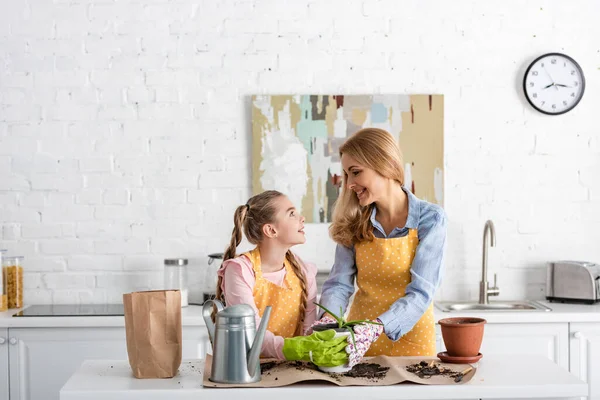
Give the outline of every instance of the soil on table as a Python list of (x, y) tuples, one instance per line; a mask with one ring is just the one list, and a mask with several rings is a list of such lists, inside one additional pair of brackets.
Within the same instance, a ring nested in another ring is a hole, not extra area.
[(279, 363), (275, 361), (271, 361), (269, 362), (261, 363), (260, 367), (261, 371), (261, 374), (264, 374), (278, 365), (279, 365)]
[(431, 362), (421, 361), (421, 362), (410, 365), (406, 367), (406, 371), (416, 374), (419, 378), (424, 379), (428, 379), (435, 375), (441, 376), (445, 376), (455, 380), (453, 382), (460, 382), (464, 378), (464, 374), (462, 372), (453, 370)]
[[(328, 373), (331, 377), (340, 382), (340, 377), (359, 378), (363, 378), (375, 382), (384, 379), (390, 367), (384, 367), (376, 363), (359, 363), (353, 367), (350, 371), (343, 373)], [(307, 370), (314, 371), (318, 371), (318, 367), (311, 363), (300, 361), (270, 361), (261, 363), (261, 375), (271, 375), (272, 370), (280, 365), (284, 365), (295, 368), (296, 370), (303, 371)]]
[(350, 370), (342, 375), (349, 377), (358, 378), (380, 379), (385, 378), (389, 367), (383, 367), (379, 364), (375, 363), (360, 363), (356, 365)]
[(297, 370), (302, 371), (307, 370), (316, 371), (317, 367), (313, 364), (307, 362), (299, 361), (270, 361), (262, 363), (260, 366), (262, 375), (270, 375), (272, 370), (281, 365), (285, 365), (289, 367), (293, 367)]

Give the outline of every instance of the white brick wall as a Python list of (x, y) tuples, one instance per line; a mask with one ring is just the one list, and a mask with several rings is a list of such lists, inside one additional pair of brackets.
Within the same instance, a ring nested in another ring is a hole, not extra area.
[[(120, 301), (123, 291), (161, 287), (163, 257), (188, 257), (196, 279), (208, 253), (222, 251), (229, 239), (233, 209), (250, 195), (250, 95), (257, 93), (343, 93), (441, 93), (445, 95), (446, 208), (450, 220), (446, 275), (438, 298), (476, 298), (480, 276), (482, 230), (486, 218), (495, 221), (498, 247), (489, 251), (490, 273), (497, 273), (502, 298), (543, 297), (544, 262), (562, 258), (600, 261), (600, 178), (600, 132), (596, 118), (600, 95), (599, 1), (589, 0), (573, 4), (561, 0), (484, 2), (480, 1), (304, 0), (142, 1), (120, 2), (81, 0), (0, 1), (0, 247), (25, 256), (27, 303)], [(533, 112), (520, 91), (522, 76), (529, 62), (544, 52), (567, 52), (582, 65), (588, 82), (584, 99), (574, 111), (556, 118)], [(324, 225), (307, 226), (308, 243), (296, 251), (326, 271), (333, 261), (334, 246)]]

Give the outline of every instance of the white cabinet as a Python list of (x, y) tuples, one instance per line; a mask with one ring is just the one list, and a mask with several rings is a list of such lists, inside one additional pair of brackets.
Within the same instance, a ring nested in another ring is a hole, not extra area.
[(589, 384), (589, 400), (600, 400), (600, 323), (570, 323), (570, 372)]
[[(569, 369), (569, 324), (565, 323), (495, 324), (486, 323), (484, 330), (484, 336), (480, 351), (483, 355), (490, 354), (506, 354), (527, 355), (536, 354), (545, 356), (565, 369)], [(436, 325), (439, 352), (445, 350), (440, 326)]]
[[(125, 329), (114, 327), (85, 328), (10, 328), (9, 333), (9, 354), (10, 400), (59, 400), (59, 390), (85, 359), (109, 359), (120, 360), (127, 359)], [(208, 340), (205, 327), (183, 327), (183, 359), (204, 357)]]
[(0, 328), (0, 399), (9, 399), (9, 359), (8, 336), (8, 329)]

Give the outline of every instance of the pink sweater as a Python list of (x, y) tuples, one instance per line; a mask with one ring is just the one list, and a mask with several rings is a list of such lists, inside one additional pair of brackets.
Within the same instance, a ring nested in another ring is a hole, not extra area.
[[(223, 278), (222, 288), (227, 305), (244, 304), (248, 304), (253, 307), (256, 314), (256, 327), (260, 322), (260, 318), (254, 301), (253, 290), (256, 281), (252, 263), (246, 256), (238, 256), (236, 258), (224, 261), (218, 272)], [(316, 306), (312, 303), (316, 301), (317, 290), (316, 283), (316, 277), (317, 269), (315, 265), (311, 263), (306, 263), (296, 256), (302, 267), (306, 278), (308, 294), (308, 299), (306, 309), (306, 314), (304, 320), (304, 330), (310, 327), (316, 319)], [(262, 347), (261, 356), (270, 358), (285, 359), (282, 350), (285, 339), (281, 336), (276, 336), (271, 332), (267, 330)], [(280, 270), (275, 272), (267, 273), (263, 272), (263, 278), (279, 286), (283, 286), (286, 272), (285, 267)]]

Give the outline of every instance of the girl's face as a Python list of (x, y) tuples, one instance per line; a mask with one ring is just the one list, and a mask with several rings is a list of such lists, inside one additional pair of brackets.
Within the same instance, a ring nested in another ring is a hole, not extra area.
[(378, 200), (385, 195), (388, 180), (374, 170), (362, 165), (350, 156), (344, 153), (341, 156), (342, 167), (345, 173), (347, 189), (352, 190), (356, 195), (361, 206), (366, 206)]
[(304, 224), (305, 218), (301, 215), (287, 196), (280, 196), (275, 200), (276, 215), (274, 224), (272, 224), (276, 232), (276, 237), (282, 244), (289, 245), (303, 244), (306, 240), (304, 230)]

